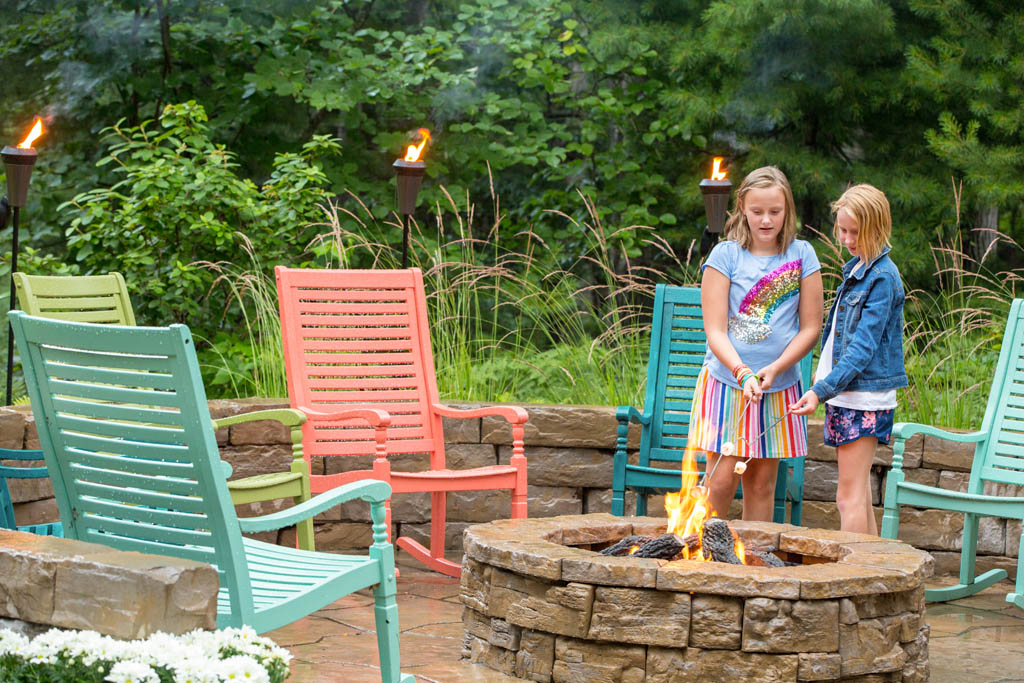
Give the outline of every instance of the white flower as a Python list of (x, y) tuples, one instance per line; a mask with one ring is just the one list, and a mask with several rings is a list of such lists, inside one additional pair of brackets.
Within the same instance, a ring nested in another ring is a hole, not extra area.
[(115, 664), (112, 668), (110, 673), (104, 680), (114, 683), (159, 683), (159, 677), (155, 671), (147, 664), (134, 661), (122, 661)]
[(722, 444), (721, 451), (722, 456), (732, 456), (735, 452), (735, 445), (731, 442), (727, 441)]
[(245, 655), (235, 655), (216, 663), (213, 670), (220, 676), (220, 680), (235, 683), (269, 683), (269, 676), (266, 670), (252, 657)]
[(28, 638), (23, 635), (8, 629), (0, 630), (0, 655), (8, 653), (17, 653), (27, 648), (29, 644)]
[(734, 469), (734, 473), (738, 475), (742, 475), (745, 471), (747, 467), (746, 461), (740, 461), (735, 464)]

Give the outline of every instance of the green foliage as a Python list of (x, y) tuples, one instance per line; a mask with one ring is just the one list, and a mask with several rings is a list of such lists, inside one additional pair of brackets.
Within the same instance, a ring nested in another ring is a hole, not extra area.
[(325, 136), (317, 136), (298, 154), (278, 154), (269, 180), (261, 187), (237, 174), (235, 155), (209, 140), (205, 110), (194, 102), (168, 106), (158, 124), (148, 122), (125, 129), (119, 124), (108, 130), (109, 153), (99, 164), (115, 164), (122, 179), (114, 185), (86, 191), (62, 207), (69, 219), (68, 254), (84, 273), (118, 271), (124, 274), (135, 303), (140, 324), (189, 323), (200, 335), (211, 336), (227, 303), (219, 290), (210, 291), (215, 276), (198, 262), (218, 262), (237, 258), (235, 232), (243, 233), (262, 257), (273, 264), (313, 237), (308, 225), (320, 212), (316, 203), (326, 200), (326, 179), (319, 159), (338, 150), (337, 143)]

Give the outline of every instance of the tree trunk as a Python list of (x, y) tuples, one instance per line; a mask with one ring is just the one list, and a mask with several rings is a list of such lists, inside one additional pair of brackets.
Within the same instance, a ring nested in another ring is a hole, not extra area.
[(999, 223), (999, 206), (986, 205), (979, 208), (976, 217), (975, 226), (970, 235), (970, 253), (976, 262), (981, 263), (995, 250)]

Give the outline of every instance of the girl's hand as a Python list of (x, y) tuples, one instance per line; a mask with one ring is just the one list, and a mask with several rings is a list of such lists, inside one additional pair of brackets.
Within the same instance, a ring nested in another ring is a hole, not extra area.
[(795, 403), (790, 406), (789, 412), (798, 415), (807, 415), (813, 413), (819, 405), (819, 399), (816, 393), (809, 390)]
[(774, 363), (768, 365), (756, 372), (757, 375), (760, 379), (760, 386), (762, 391), (769, 391), (775, 378), (779, 372), (777, 367)]
[(761, 396), (763, 392), (760, 382), (756, 375), (750, 374), (744, 380), (742, 387), (743, 387), (744, 400), (757, 403), (761, 400)]

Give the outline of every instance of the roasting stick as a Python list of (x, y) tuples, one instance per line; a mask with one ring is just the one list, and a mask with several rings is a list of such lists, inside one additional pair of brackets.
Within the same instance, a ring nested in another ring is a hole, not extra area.
[[(733, 450), (733, 444), (730, 442), (725, 442), (722, 448), (723, 452), (711, 469), (710, 474), (706, 469), (702, 478), (698, 482), (697, 486), (700, 487), (706, 484), (708, 480), (712, 478), (718, 466), (722, 460), (721, 456), (732, 455), (732, 452), (728, 453), (724, 452), (726, 449)], [(740, 414), (740, 421), (742, 421), (744, 415), (753, 403), (753, 401), (747, 400), (745, 405)]]
[[(753, 439), (757, 441), (786, 418), (789, 411), (788, 408), (783, 414), (770, 425), (764, 429)], [(736, 463), (734, 467), (734, 473), (742, 476), (746, 469), (748, 463), (753, 458), (750, 456)], [(712, 478), (718, 466), (722, 459), (721, 455), (711, 470), (697, 485), (700, 486)], [(723, 451), (722, 456), (731, 455), (733, 452), (725, 453), (726, 449), (733, 451), (733, 444), (730, 442), (725, 442), (722, 449)], [(743, 415), (753, 402), (748, 400), (741, 414), (741, 421)], [(749, 450), (750, 445), (750, 441), (743, 437), (738, 437), (737, 440), (742, 440), (746, 442)]]

